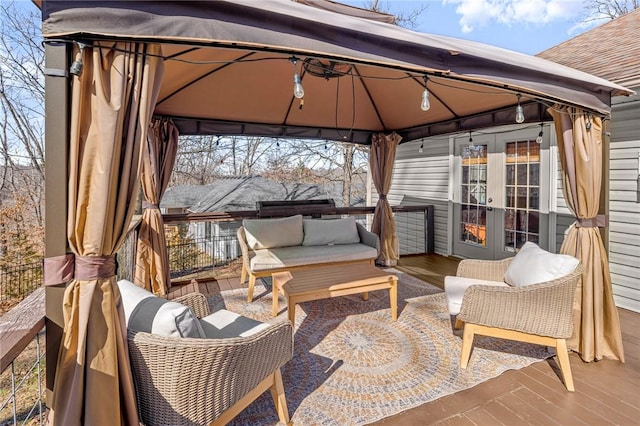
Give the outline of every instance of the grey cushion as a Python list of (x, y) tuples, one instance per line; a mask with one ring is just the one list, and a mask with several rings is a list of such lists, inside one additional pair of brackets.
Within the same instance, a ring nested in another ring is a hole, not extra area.
[(303, 228), (302, 215), (296, 215), (291, 217), (271, 219), (243, 219), (243, 226), (245, 230), (247, 244), (252, 250), (270, 248), (293, 246), (301, 245), (303, 240)]
[(560, 278), (567, 275), (571, 272), (578, 266), (579, 260), (572, 256), (560, 254), (555, 254), (548, 252), (531, 242), (526, 242), (520, 249), (509, 265), (504, 277), (505, 282), (513, 286), (522, 286), (545, 282)]
[(224, 309), (221, 309), (201, 319), (200, 324), (207, 338), (221, 338), (244, 337), (252, 335), (263, 329), (267, 328), (269, 324), (254, 320)]
[(190, 308), (179, 303), (160, 298), (127, 280), (119, 280), (118, 285), (121, 296), (127, 327), (132, 330), (151, 333), (167, 337), (181, 337), (204, 338), (205, 334), (196, 316)]
[(256, 250), (255, 255), (250, 261), (250, 269), (253, 271), (261, 271), (279, 268), (323, 263), (353, 261), (374, 259), (378, 256), (377, 249), (360, 243), (352, 244), (335, 245), (286, 247), (273, 249)]
[(359, 243), (360, 239), (355, 220), (353, 217), (349, 217), (338, 219), (303, 219), (304, 238), (302, 244), (305, 246), (342, 244), (350, 244)]

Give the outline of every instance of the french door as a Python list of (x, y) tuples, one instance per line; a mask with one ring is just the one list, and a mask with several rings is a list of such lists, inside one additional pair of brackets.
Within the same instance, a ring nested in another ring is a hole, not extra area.
[(527, 241), (535, 242), (546, 249), (548, 245), (550, 192), (549, 177), (548, 138), (543, 138), (542, 144), (537, 141), (533, 130), (502, 134), (474, 136), (456, 139), (454, 145), (454, 189), (453, 193), (454, 207), (453, 253), (463, 257), (485, 259), (499, 259), (511, 256)]

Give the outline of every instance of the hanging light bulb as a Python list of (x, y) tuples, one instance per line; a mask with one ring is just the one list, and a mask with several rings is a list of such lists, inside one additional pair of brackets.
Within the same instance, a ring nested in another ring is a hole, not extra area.
[(423, 153), (424, 143), (423, 141), (422, 141), (418, 151), (419, 153)]
[(82, 60), (84, 48), (88, 45), (82, 42), (76, 42), (79, 49), (78, 59), (74, 60), (69, 69), (69, 73), (73, 75), (80, 76), (83, 70), (83, 60)]
[(520, 103), (520, 99), (521, 95), (517, 94), (518, 103), (516, 109), (515, 119), (516, 123), (520, 124), (524, 122), (525, 120), (524, 112), (522, 107)]
[(297, 59), (296, 57), (295, 57), (290, 58), (290, 59), (294, 66), (294, 73), (293, 77), (294, 87), (293, 92), (295, 97), (301, 100), (304, 96), (304, 89), (301, 83), (301, 78), (296, 69)]
[(422, 95), (421, 103), (420, 107), (422, 111), (428, 111), (430, 108), (429, 91), (428, 93), (427, 84), (428, 78), (425, 74), (424, 79), (424, 89)]
[(543, 123), (540, 123), (540, 131), (536, 139), (536, 143), (541, 144), (543, 141)]

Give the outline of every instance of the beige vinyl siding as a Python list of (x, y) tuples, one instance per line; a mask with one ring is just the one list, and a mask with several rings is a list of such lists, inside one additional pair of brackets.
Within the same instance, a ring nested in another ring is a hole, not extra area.
[[(640, 148), (640, 96), (636, 96), (613, 98), (612, 116), (610, 127), (611, 136), (610, 143), (609, 216), (610, 221), (609, 234), (609, 257), (614, 296), (617, 306), (640, 312), (640, 180), (639, 176)], [(633, 88), (638, 92), (640, 87)]]
[[(391, 186), (388, 196), (391, 205), (406, 205), (429, 204), (434, 205), (434, 248), (436, 253), (443, 254), (448, 254), (448, 228), (449, 224), (448, 203), (449, 168), (449, 143), (447, 138), (424, 139), (423, 152), (419, 154), (420, 140), (400, 144), (397, 150)], [(397, 219), (401, 255), (421, 245), (424, 245), (422, 216), (413, 215)], [(375, 188), (371, 187), (371, 201), (374, 205), (378, 198)]]

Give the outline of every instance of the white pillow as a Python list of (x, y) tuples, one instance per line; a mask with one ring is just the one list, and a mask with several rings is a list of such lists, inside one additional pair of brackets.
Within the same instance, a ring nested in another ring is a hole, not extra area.
[(248, 245), (252, 250), (270, 248), (293, 246), (301, 245), (303, 240), (303, 235), (302, 214), (289, 217), (272, 219), (244, 219), (243, 222)]
[(506, 283), (513, 286), (522, 286), (545, 282), (560, 278), (570, 273), (577, 267), (579, 260), (572, 256), (561, 254), (554, 254), (542, 249), (533, 242), (526, 242), (520, 249), (508, 267), (504, 277)]
[(343, 244), (348, 244), (359, 243), (360, 239), (355, 220), (353, 217), (338, 219), (303, 219), (304, 239), (301, 245), (308, 246)]
[(126, 280), (119, 280), (118, 284), (121, 296), (127, 327), (132, 330), (146, 332), (167, 337), (181, 337), (202, 338), (206, 337), (198, 319), (191, 309), (187, 306), (158, 297), (144, 289)]

